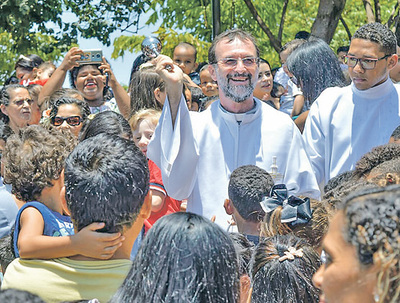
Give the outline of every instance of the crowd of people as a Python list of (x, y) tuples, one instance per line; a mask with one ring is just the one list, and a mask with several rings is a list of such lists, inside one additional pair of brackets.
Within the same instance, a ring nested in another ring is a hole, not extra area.
[[(372, 23), (361, 26), (354, 34), (349, 46), (340, 47), (335, 54), (326, 42), (303, 32), (284, 45), (280, 53), (281, 68), (273, 69), (251, 34), (239, 29), (228, 30), (215, 37), (209, 49), (208, 62), (198, 64), (196, 47), (182, 40), (175, 48), (172, 58), (161, 54), (150, 58), (141, 57), (140, 64), (133, 67), (128, 92), (121, 86), (107, 60), (81, 62), (84, 51), (76, 47), (70, 48), (59, 67), (35, 55), (19, 56), (14, 73), (0, 91), (0, 228), (1, 302), (261, 302), (282, 303), (325, 302), (330, 303), (371, 302), (392, 303), (400, 301), (400, 95), (397, 38), (384, 24)], [(62, 88), (68, 73), (72, 88)]]

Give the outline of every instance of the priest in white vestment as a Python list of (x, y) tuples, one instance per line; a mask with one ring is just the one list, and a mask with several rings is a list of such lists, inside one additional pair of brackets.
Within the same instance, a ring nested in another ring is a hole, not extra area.
[(251, 164), (256, 165), (270, 172), (275, 156), (278, 171), (291, 194), (302, 194), (319, 199), (320, 195), (317, 183), (299, 131), (289, 116), (276, 110), (253, 97), (253, 91), (258, 75), (258, 65), (259, 51), (252, 36), (242, 30), (236, 29), (221, 34), (214, 41), (209, 51), (210, 73), (214, 80), (218, 82), (220, 100), (213, 103), (206, 111), (199, 113), (188, 111), (182, 92), (182, 73), (169, 57), (158, 56), (156, 69), (165, 82), (168, 96), (158, 125), (148, 148), (147, 156), (160, 167), (165, 188), (170, 196), (177, 199), (188, 199), (187, 210), (210, 218), (215, 215), (217, 224), (227, 228), (230, 217), (225, 212), (223, 205), (228, 195), (229, 175), (239, 166)]

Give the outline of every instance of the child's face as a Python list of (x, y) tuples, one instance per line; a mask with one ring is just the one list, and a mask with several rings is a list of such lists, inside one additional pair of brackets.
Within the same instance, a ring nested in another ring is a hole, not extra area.
[(49, 67), (49, 68), (42, 69), (38, 69), (37, 72), (37, 79), (42, 80), (49, 79), (51, 77), (55, 70), (53, 67)]
[(210, 73), (208, 69), (206, 69), (200, 72), (200, 86), (204, 95), (208, 97), (217, 96), (218, 96), (218, 86), (217, 82), (212, 79)]
[(148, 119), (142, 119), (138, 124), (136, 128), (133, 133), (133, 140), (136, 146), (146, 155), (147, 153), (147, 147), (153, 134), (155, 129), (155, 125)]
[(195, 61), (195, 51), (192, 47), (177, 46), (174, 51), (173, 56), (173, 60), (175, 64), (179, 66), (184, 73), (189, 75), (192, 72), (197, 68), (197, 64)]

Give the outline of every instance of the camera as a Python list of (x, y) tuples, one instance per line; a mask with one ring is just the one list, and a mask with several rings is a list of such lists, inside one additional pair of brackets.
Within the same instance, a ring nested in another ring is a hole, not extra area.
[(78, 63), (83, 64), (90, 64), (97, 63), (101, 64), (102, 62), (102, 60), (103, 54), (101, 49), (97, 49), (95, 50), (83, 50), (83, 54), (81, 56), (80, 60), (77, 60)]

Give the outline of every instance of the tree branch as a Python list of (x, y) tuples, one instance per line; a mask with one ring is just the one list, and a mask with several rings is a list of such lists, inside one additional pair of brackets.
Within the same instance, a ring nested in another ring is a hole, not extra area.
[(367, 19), (368, 23), (372, 23), (375, 22), (375, 17), (370, 0), (363, 0), (364, 7), (367, 15)]
[(289, 1), (290, 0), (285, 0), (285, 3), (284, 1), (282, 12), (280, 24), (278, 34), (278, 40), (281, 41), (282, 41), (283, 30), (285, 19), (285, 17)]
[[(400, 0), (398, 0), (393, 9), (392, 12), (389, 17), (387, 22), (388, 28), (391, 28), (393, 23), (393, 21), (394, 23), (397, 17), (398, 19), (399, 13), (398, 8), (400, 4)], [(396, 12), (397, 10), (397, 14)]]
[(344, 27), (348, 36), (349, 41), (351, 41), (352, 34), (351, 33), (349, 28), (347, 24), (343, 18), (342, 15), (339, 19)]
[(380, 23), (382, 22), (381, 17), (381, 8), (379, 0), (374, 0), (375, 16), (375, 18), (376, 22), (380, 22)]
[(281, 49), (282, 45), (281, 46), (281, 41), (276, 38), (269, 28), (261, 18), (258, 13), (256, 9), (252, 3), (251, 0), (244, 0), (245, 3), (247, 7), (248, 7), (254, 18), (260, 26), (261, 28), (266, 34), (270, 40), (271, 46), (279, 53)]

